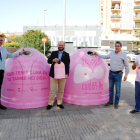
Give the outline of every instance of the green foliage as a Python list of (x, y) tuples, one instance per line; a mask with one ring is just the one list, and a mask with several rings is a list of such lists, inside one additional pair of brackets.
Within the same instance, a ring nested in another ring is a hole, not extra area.
[(136, 31), (134, 34), (135, 37), (140, 37), (140, 31)]
[(17, 42), (12, 42), (10, 43), (4, 43), (4, 47), (14, 47), (19, 48), (20, 44)]
[(51, 47), (51, 43), (50, 40), (46, 34), (41, 32), (41, 30), (30, 30), (26, 32), (23, 36), (22, 40), (24, 43), (24, 47), (26, 47), (27, 45), (27, 40), (28, 42), (28, 46), (30, 47), (32, 47), (36, 49), (42, 53), (44, 53), (44, 43), (42, 42), (42, 38), (45, 37), (47, 38), (47, 42), (45, 44), (45, 55), (47, 55)]
[[(133, 44), (136, 44), (135, 49), (136, 49), (140, 48), (140, 41), (132, 41)], [(134, 34), (135, 37), (139, 38), (140, 36), (140, 31), (136, 31)]]
[(15, 39), (16, 40), (14, 41), (19, 43), (19, 47), (22, 48), (22, 46), (23, 36), (21, 35), (17, 35)]
[(8, 37), (7, 35), (8, 43), (16, 42), (15, 41), (16, 37), (15, 33), (10, 34)]

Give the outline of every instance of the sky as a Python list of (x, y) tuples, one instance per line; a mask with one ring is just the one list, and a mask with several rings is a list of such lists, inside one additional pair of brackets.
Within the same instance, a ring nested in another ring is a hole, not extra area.
[[(0, 21), (0, 32), (6, 33), (7, 31), (10, 32), (23, 32), (23, 26), (44, 26), (44, 9), (48, 9), (45, 13), (45, 25), (63, 25), (63, 0), (0, 0), (0, 16), (1, 14)], [(66, 0), (66, 25), (98, 25), (99, 23), (99, 16), (100, 0)]]

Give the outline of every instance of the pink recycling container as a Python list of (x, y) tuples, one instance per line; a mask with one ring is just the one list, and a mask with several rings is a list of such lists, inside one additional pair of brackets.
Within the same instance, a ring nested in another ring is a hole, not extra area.
[(107, 103), (109, 100), (109, 78), (108, 80), (109, 72), (108, 66), (106, 62), (106, 61), (97, 56), (93, 55), (94, 53), (95, 52), (91, 49), (85, 48), (84, 49), (80, 49), (73, 53), (70, 57), (70, 73), (68, 78), (66, 82), (63, 99), (63, 101), (71, 104), (82, 105), (98, 105)]
[(136, 71), (136, 73), (138, 77), (139, 83), (140, 81), (140, 66)]
[(56, 63), (55, 62), (54, 69), (54, 79), (61, 79), (65, 78), (65, 66), (63, 62), (60, 62), (60, 64)]
[[(6, 106), (6, 107), (22, 109), (31, 108), (36, 108), (45, 106), (48, 104), (50, 85), (50, 79), (49, 74), (50, 66), (47, 62), (47, 58), (41, 53), (37, 50), (32, 48), (24, 48), (27, 54), (21, 55), (15, 58), (11, 58), (7, 60), (5, 67), (4, 80), (3, 79), (2, 92), (1, 101), (2, 105)], [(21, 49), (17, 51), (18, 52), (22, 51), (21, 50)]]

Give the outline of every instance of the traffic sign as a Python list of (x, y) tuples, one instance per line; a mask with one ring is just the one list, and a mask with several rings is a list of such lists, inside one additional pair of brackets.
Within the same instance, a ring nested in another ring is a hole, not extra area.
[(43, 37), (42, 40), (42, 42), (46, 43), (47, 42), (47, 38), (45, 37)]

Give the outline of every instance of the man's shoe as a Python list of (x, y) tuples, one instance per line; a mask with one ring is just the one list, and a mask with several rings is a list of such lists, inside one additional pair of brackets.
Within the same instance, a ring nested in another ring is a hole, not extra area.
[(114, 108), (117, 109), (118, 109), (118, 103), (115, 103)]
[(56, 105), (61, 109), (64, 109), (64, 107), (61, 103), (60, 105)]
[(138, 111), (134, 109), (135, 110), (130, 111), (130, 113), (136, 113), (140, 111)]
[(52, 105), (48, 105), (47, 108), (47, 110), (50, 110), (53, 106)]
[(7, 108), (1, 104), (0, 105), (0, 109), (2, 110), (6, 110)]
[(107, 103), (103, 106), (107, 106), (105, 107), (110, 106), (114, 104), (109, 102)]

